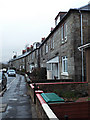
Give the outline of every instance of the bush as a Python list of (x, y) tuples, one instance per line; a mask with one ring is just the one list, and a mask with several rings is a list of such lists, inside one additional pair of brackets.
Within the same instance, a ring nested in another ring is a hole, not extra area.
[(46, 68), (35, 68), (31, 74), (30, 75), (34, 81), (36, 78), (36, 80), (45, 79), (46, 79), (46, 75), (47, 71), (46, 73)]

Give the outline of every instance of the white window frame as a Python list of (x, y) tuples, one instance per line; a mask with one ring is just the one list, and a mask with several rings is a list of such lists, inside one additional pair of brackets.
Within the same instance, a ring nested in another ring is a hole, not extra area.
[(23, 69), (25, 69), (24, 65), (23, 64)]
[(31, 59), (33, 59), (33, 51), (31, 54)]
[(24, 62), (24, 57), (23, 59), (23, 64)]
[(62, 43), (65, 43), (67, 40), (67, 23), (64, 23), (61, 27), (61, 37)]
[(67, 56), (63, 56), (62, 59), (62, 71), (61, 75), (67, 75), (68, 77), (68, 60)]
[(45, 54), (48, 53), (48, 46), (49, 45), (45, 44)]
[(48, 45), (46, 45), (46, 53), (48, 53)]
[(67, 39), (67, 24), (65, 22), (64, 27), (64, 40), (66, 43)]
[(54, 50), (54, 37), (52, 37), (52, 47)]

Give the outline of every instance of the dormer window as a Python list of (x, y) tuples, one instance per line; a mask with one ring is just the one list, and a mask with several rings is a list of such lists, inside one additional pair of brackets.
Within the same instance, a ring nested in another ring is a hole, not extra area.
[(58, 24), (63, 18), (67, 12), (59, 12), (57, 16), (55, 18), (55, 26), (59, 25)]

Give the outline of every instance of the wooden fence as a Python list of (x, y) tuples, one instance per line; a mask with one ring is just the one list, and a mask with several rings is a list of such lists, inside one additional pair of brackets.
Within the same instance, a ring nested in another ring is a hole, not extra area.
[(56, 115), (60, 120), (65, 120), (65, 117), (69, 117), (66, 119), (71, 120), (90, 120), (90, 101), (85, 101), (87, 102), (80, 102), (66, 103), (61, 103), (53, 104), (49, 104), (50, 107)]

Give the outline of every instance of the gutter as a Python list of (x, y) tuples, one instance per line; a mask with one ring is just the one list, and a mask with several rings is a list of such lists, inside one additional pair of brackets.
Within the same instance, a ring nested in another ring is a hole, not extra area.
[(83, 45), (79, 47), (78, 46), (79, 51), (83, 51), (82, 50), (87, 48), (90, 47), (90, 43)]

